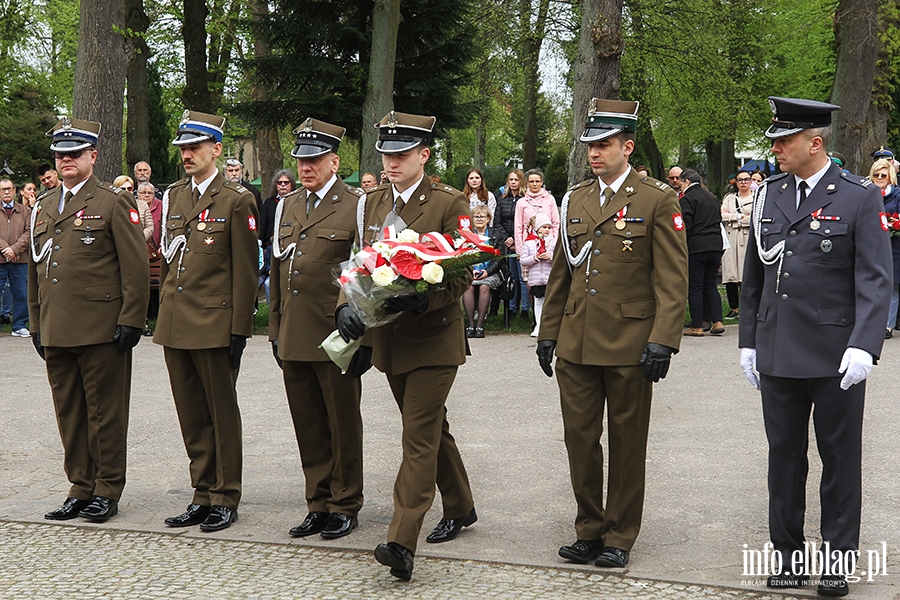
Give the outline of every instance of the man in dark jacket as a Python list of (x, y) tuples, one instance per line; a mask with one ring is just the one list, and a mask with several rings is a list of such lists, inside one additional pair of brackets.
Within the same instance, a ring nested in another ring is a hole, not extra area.
[(689, 258), (689, 284), (688, 299), (691, 317), (691, 325), (684, 335), (691, 336), (703, 336), (702, 320), (705, 312), (709, 315), (712, 325), (709, 333), (720, 336), (725, 330), (722, 320), (721, 300), (716, 287), (716, 278), (723, 250), (723, 237), (721, 231), (720, 203), (712, 194), (702, 187), (700, 174), (692, 169), (686, 169), (679, 175), (682, 192), (680, 202), (686, 232)]

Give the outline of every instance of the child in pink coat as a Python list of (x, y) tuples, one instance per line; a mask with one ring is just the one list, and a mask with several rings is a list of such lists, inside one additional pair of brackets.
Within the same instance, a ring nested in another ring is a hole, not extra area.
[(531, 218), (531, 234), (525, 239), (520, 257), (521, 265), (528, 267), (528, 280), (529, 294), (533, 297), (532, 304), (534, 308), (535, 326), (530, 337), (538, 336), (546, 286), (552, 266), (554, 240), (552, 235), (551, 218), (545, 214), (538, 214)]

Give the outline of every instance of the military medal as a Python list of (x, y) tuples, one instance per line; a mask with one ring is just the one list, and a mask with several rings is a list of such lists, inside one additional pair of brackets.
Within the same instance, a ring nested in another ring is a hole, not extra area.
[(820, 248), (824, 253), (828, 253), (832, 250), (833, 244), (831, 240), (829, 239), (824, 239), (820, 244)]
[(73, 222), (76, 227), (82, 225), (82, 219), (80, 218), (75, 218)]
[(623, 246), (622, 250), (623, 252), (628, 251), (633, 251), (632, 245), (633, 241), (634, 240), (623, 240)]
[(617, 212), (615, 219), (615, 227), (619, 230), (625, 229), (626, 225), (625, 217), (627, 213), (627, 205)]
[(85, 237), (80, 238), (83, 243), (83, 244), (88, 245), (92, 244), (95, 239), (89, 231), (85, 236)]
[(205, 230), (207, 226), (205, 222), (200, 222), (196, 227), (198, 231), (203, 231)]
[(207, 245), (212, 246), (214, 243), (214, 239), (211, 237), (206, 237), (204, 240), (204, 244)]
[(810, 230), (815, 231), (819, 230), (820, 226), (820, 222), (818, 220), (814, 219), (813, 219), (810, 224)]
[(618, 230), (622, 230), (626, 228), (626, 224), (624, 220), (617, 220), (615, 226)]
[(823, 207), (811, 213), (812, 220), (810, 224), (810, 229), (813, 231), (818, 231), (820, 228), (820, 220), (831, 221), (839, 221), (841, 217), (837, 216), (822, 215)]

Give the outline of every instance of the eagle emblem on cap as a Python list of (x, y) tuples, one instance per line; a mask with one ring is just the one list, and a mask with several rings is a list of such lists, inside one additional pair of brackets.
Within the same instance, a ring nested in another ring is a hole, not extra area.
[(190, 112), (187, 108), (183, 113), (182, 118), (180, 125), (184, 125), (188, 123), (190, 119)]
[(310, 116), (306, 121), (303, 127), (303, 131), (308, 132), (312, 131), (312, 119)]
[(61, 128), (66, 129), (72, 128), (72, 124), (70, 119), (69, 116), (63, 116), (61, 120)]
[(771, 98), (768, 100), (770, 108), (773, 113), (777, 113), (777, 109), (775, 104), (773, 100)]
[(398, 123), (396, 116), (394, 111), (392, 110), (389, 115), (388, 122), (387, 120), (387, 125), (389, 128), (393, 128), (397, 127)]

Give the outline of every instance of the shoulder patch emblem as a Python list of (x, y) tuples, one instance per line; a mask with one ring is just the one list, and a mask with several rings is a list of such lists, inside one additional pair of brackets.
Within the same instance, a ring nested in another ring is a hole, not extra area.
[(458, 218), (458, 229), (471, 230), (471, 218), (467, 215), (459, 215)]
[(257, 229), (257, 224), (256, 219), (254, 216), (250, 215), (249, 217), (248, 215), (248, 229), (252, 231), (256, 231)]
[(681, 213), (677, 213), (672, 215), (673, 223), (675, 231), (680, 231), (684, 230), (684, 224), (683, 217)]
[(138, 211), (135, 209), (130, 209), (129, 213), (129, 217), (130, 221), (134, 224), (139, 224), (140, 222), (140, 217)]

